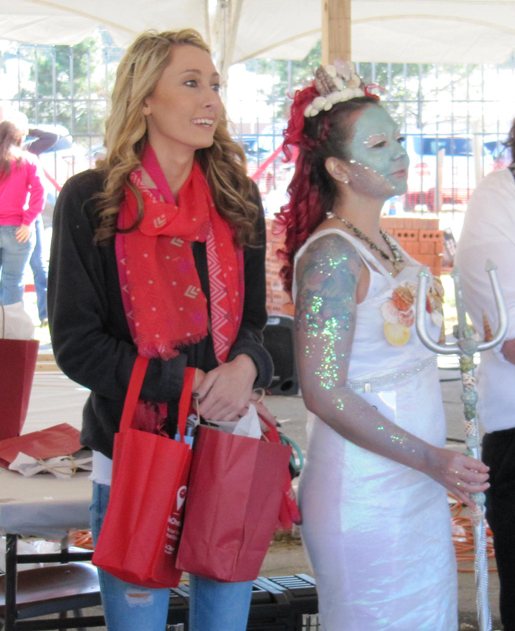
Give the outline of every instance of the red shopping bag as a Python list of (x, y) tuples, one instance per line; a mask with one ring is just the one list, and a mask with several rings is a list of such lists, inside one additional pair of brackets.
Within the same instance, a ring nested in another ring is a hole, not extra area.
[(3, 339), (3, 335), (0, 339), (0, 440), (19, 436), (26, 418), (38, 353), (39, 341), (33, 340)]
[(184, 433), (191, 397), (195, 369), (186, 369), (183, 391), (179, 405), (179, 430), (181, 441), (130, 428), (139, 394), (149, 359), (138, 356), (134, 367), (121, 421), (120, 430), (115, 437), (113, 465), (113, 480), (109, 505), (93, 557), (93, 564), (129, 583), (152, 588), (176, 587), (179, 583), (182, 572), (176, 568), (175, 560), (191, 461), (191, 449), (184, 441)]
[(196, 434), (183, 532), (181, 538), (176, 566), (195, 575), (223, 582), (253, 581), (258, 575), (276, 527), (286, 478), (290, 479), (288, 465), (291, 455), (291, 447), (242, 436), (237, 436), (201, 426)]

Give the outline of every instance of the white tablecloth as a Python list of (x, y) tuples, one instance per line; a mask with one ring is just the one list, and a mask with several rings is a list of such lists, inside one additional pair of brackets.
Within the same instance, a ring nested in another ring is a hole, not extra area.
[(89, 472), (79, 473), (67, 480), (59, 480), (51, 474), (38, 474), (29, 478), (25, 478), (19, 474), (0, 468), (0, 534), (19, 534), (25, 537), (33, 536), (49, 539), (62, 539), (70, 529), (89, 529), (89, 506), (91, 502), (91, 482), (88, 478)]

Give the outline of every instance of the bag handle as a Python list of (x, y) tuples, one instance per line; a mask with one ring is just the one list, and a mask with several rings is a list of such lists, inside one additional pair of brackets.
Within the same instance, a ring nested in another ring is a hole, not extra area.
[(133, 368), (120, 423), (120, 432), (125, 432), (130, 428), (131, 422), (135, 412), (137, 403), (149, 361), (149, 357), (143, 357), (138, 354), (135, 362)]
[[(150, 358), (138, 354), (133, 369), (124, 405), (120, 426), (120, 432), (128, 431), (130, 427), (135, 411)], [(179, 416), (178, 427), (181, 440), (184, 443), (184, 434), (189, 407), (193, 389), (193, 385), (196, 369), (194, 368), (186, 368), (184, 377), (183, 388), (179, 404)]]
[(268, 442), (272, 442), (281, 443), (281, 438), (278, 430), (276, 425), (271, 422), (262, 414), (258, 408), (256, 408), (258, 415), (260, 419), (267, 427), (263, 434), (263, 438)]
[(178, 431), (182, 442), (185, 442), (184, 436), (186, 427), (186, 423), (191, 400), (196, 372), (196, 368), (187, 367), (185, 371), (181, 396), (179, 403), (178, 414)]

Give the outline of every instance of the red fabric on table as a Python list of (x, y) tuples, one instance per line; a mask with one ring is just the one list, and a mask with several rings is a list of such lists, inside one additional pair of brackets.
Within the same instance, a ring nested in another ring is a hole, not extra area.
[(79, 441), (80, 433), (78, 430), (66, 423), (63, 423), (46, 429), (10, 438), (0, 441), (0, 466), (7, 468), (13, 462), (20, 452), (36, 459), (43, 460), (54, 457), (70, 455), (81, 449), (80, 439)]

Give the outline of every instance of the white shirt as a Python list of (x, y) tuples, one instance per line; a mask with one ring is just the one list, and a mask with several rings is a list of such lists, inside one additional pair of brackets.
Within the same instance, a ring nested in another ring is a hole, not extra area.
[[(515, 179), (509, 169), (502, 169), (493, 172), (483, 179), (470, 198), (460, 239), (458, 244), (455, 263), (461, 272), (465, 304), (477, 331), (484, 335), (483, 310), (487, 316), (494, 335), (498, 325), (498, 318), (489, 277), (485, 270), (486, 261), (490, 258), (497, 266), (497, 273), (508, 312), (509, 322), (506, 340), (515, 339)], [(502, 343), (493, 349), (482, 354), (478, 374), (478, 409), (483, 427), (489, 432), (515, 427), (515, 366), (506, 360), (501, 352)]]
[(93, 450), (92, 455), (93, 455), (92, 472), (89, 478), (94, 482), (109, 486), (111, 485), (113, 460), (109, 458), (98, 451)]

